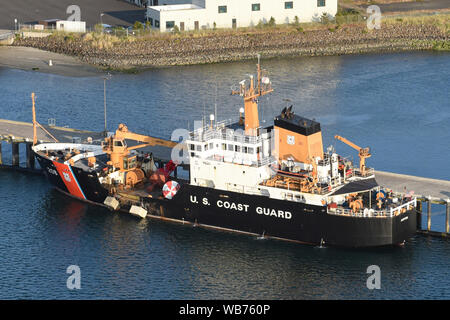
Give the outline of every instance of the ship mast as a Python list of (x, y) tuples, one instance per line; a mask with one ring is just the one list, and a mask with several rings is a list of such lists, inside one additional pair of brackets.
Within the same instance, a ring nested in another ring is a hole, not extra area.
[(257, 135), (257, 128), (259, 127), (258, 106), (258, 97), (265, 95), (273, 91), (271, 87), (270, 80), (266, 77), (262, 77), (262, 73), (260, 63), (260, 56), (258, 53), (257, 74), (257, 83), (255, 88), (254, 78), (252, 74), (250, 77), (250, 85), (251, 86), (247, 87), (244, 80), (240, 82), (240, 86), (239, 90), (233, 90), (232, 92), (233, 96), (238, 94), (244, 98), (245, 126), (245, 134), (254, 136)]

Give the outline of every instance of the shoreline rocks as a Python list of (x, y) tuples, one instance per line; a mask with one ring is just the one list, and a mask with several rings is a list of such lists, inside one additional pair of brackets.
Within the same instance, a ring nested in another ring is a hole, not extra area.
[(27, 46), (58, 53), (74, 56), (84, 62), (102, 68), (121, 70), (169, 66), (214, 63), (253, 59), (258, 52), (268, 58), (288, 56), (316, 56), (423, 50), (432, 50), (437, 42), (448, 43), (450, 36), (436, 26), (428, 24), (385, 24), (378, 30), (367, 30), (366, 25), (356, 24), (342, 26), (335, 28), (326, 28), (304, 31), (298, 31), (293, 28), (243, 32), (210, 32), (202, 35), (188, 34), (160, 36), (152, 36), (134, 39), (130, 41), (116, 38), (114, 42), (105, 41), (105, 45), (94, 44), (94, 40), (86, 41), (86, 37), (63, 36), (59, 35), (43, 38), (18, 39), (13, 45)]

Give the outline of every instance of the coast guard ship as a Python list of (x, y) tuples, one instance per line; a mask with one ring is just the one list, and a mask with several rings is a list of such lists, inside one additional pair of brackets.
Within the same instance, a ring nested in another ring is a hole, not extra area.
[[(114, 210), (123, 210), (141, 216), (229, 231), (316, 245), (329, 245), (351, 247), (366, 247), (402, 244), (416, 233), (416, 198), (395, 193), (377, 185), (373, 168), (366, 167), (366, 159), (371, 156), (370, 148), (362, 148), (340, 136), (334, 137), (358, 150), (359, 166), (337, 154), (332, 147), (324, 151), (320, 123), (295, 114), (292, 106), (282, 109), (271, 126), (261, 127), (258, 116), (258, 99), (273, 91), (270, 79), (265, 74), (258, 60), (256, 77), (240, 82), (238, 90), (231, 92), (245, 101), (238, 121), (217, 121), (211, 116), (211, 122), (192, 131), (182, 147), (188, 152), (189, 180), (180, 179), (175, 174), (178, 163), (172, 160), (158, 168), (150, 155), (140, 152), (139, 148), (158, 145), (174, 148), (177, 143), (133, 133), (123, 124), (99, 146), (93, 143), (79, 144), (48, 143), (35, 145), (33, 149), (40, 164), (50, 181), (61, 191), (79, 199), (107, 206)], [(128, 146), (128, 140), (140, 141), (142, 145)]]

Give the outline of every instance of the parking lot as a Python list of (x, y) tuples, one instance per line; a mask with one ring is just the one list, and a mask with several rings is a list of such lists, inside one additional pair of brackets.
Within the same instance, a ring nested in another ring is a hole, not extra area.
[[(144, 22), (145, 9), (133, 5), (127, 2), (120, 0), (39, 0), (40, 1), (28, 0), (15, 1), (7, 0), (0, 0), (0, 29), (8, 29), (12, 30), (16, 27), (14, 21), (16, 18), (18, 23), (25, 24), (34, 23), (40, 20), (51, 19), (67, 19), (72, 13), (67, 13), (67, 8), (71, 5), (78, 5), (80, 8), (81, 20), (86, 22), (87, 27), (91, 28), (100, 22), (114, 26), (130, 26), (136, 21)], [(105, 14), (100, 17), (101, 12)]]

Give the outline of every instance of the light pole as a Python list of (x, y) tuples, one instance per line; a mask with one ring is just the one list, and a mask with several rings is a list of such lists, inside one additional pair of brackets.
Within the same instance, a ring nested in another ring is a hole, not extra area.
[(104, 132), (105, 138), (107, 135), (107, 115), (106, 98), (106, 80), (110, 80), (111, 79), (111, 75), (112, 74), (108, 73), (103, 77), (104, 83)]
[(17, 31), (17, 21), (18, 23), (17, 18), (15, 18), (14, 20), (15, 26), (15, 30), (14, 28), (16, 34)]
[(100, 13), (101, 28), (103, 34), (103, 26), (102, 17), (104, 14), (105, 13)]

